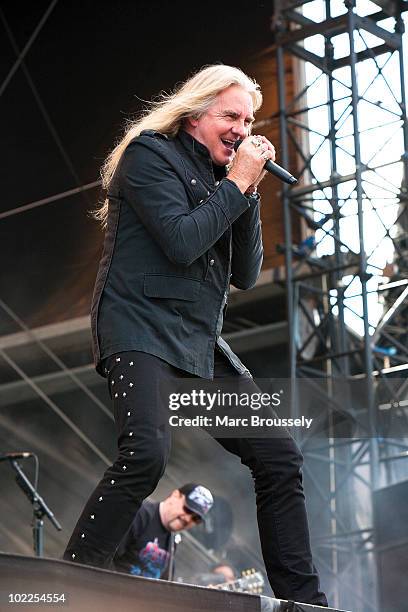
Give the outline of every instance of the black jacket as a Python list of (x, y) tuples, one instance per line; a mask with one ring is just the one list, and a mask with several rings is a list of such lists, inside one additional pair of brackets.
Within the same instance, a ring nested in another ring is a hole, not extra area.
[(239, 289), (248, 289), (256, 283), (261, 267), (263, 253), (258, 199), (245, 197), (234, 183), (225, 177), (225, 169), (213, 166), (208, 150), (183, 130), (174, 139), (154, 131), (145, 131), (128, 146), (117, 170), (109, 194), (109, 212), (103, 252), (97, 276), (91, 312), (94, 355), (98, 372), (104, 375), (101, 360), (119, 351), (138, 350), (155, 355), (175, 366), (204, 378), (212, 378), (215, 343), (224, 352), (239, 373), (247, 370), (219, 335), (230, 282)]

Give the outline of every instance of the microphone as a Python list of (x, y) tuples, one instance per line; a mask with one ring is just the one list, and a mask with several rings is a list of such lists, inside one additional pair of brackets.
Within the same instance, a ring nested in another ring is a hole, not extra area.
[[(274, 175), (281, 180), (291, 185), (298, 183), (297, 179), (286, 170), (271, 160), (267, 160), (264, 166), (265, 170)], [(243, 140), (240, 139), (234, 143), (234, 149), (236, 152)]]
[(9, 453), (1, 454), (0, 457), (0, 463), (1, 461), (10, 460), (14, 460), (31, 457), (33, 453), (29, 452), (12, 452), (14, 453)]

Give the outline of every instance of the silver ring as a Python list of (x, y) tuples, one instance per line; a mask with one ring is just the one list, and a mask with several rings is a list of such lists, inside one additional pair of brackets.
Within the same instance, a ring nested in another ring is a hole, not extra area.
[(257, 148), (261, 146), (262, 145), (262, 141), (256, 136), (251, 139), (252, 144)]

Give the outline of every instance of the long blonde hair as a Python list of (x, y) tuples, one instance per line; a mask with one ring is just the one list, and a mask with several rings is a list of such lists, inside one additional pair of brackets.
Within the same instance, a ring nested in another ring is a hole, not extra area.
[[(190, 78), (180, 85), (170, 94), (163, 93), (158, 100), (149, 103), (149, 107), (134, 121), (128, 123), (124, 135), (109, 155), (101, 169), (102, 185), (104, 189), (108, 189), (119, 162), (128, 144), (144, 130), (148, 129), (155, 130), (170, 136), (175, 136), (186, 118), (191, 116), (198, 117), (207, 111), (219, 93), (232, 85), (239, 85), (252, 96), (254, 111), (258, 110), (262, 103), (262, 96), (259, 85), (238, 68), (221, 64), (207, 66), (203, 68)], [(102, 205), (93, 215), (106, 226), (108, 211), (108, 199)]]

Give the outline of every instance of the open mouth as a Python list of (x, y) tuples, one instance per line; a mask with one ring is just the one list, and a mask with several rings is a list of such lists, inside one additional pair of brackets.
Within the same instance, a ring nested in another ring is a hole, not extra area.
[(230, 140), (221, 138), (221, 140), (224, 146), (231, 152), (234, 150), (234, 145), (235, 141)]

